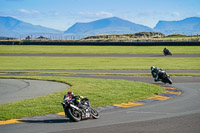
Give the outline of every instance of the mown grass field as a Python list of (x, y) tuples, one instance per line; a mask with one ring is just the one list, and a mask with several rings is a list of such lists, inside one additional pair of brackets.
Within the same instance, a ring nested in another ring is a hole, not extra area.
[[(0, 53), (16, 53), (14, 54), (21, 53), (25, 53), (34, 54), (39, 53), (46, 54), (50, 53), (65, 54), (162, 54), (162, 52), (164, 48), (164, 46), (39, 46), (21, 45), (0, 45)], [(174, 54), (200, 54), (200, 46), (165, 46)]]
[[(33, 79), (48, 80), (61, 82), (71, 84), (70, 90), (74, 92), (76, 95), (80, 95), (87, 96), (90, 100), (93, 107), (97, 107), (101, 106), (112, 105), (116, 103), (128, 102), (146, 98), (155, 95), (155, 93), (160, 93), (164, 91), (162, 87), (150, 84), (139, 82), (122, 80), (104, 79), (83, 78), (63, 77), (35, 77), (37, 76), (32, 77), (28, 76), (20, 77), (13, 76), (5, 77), (1, 76), (0, 78), (24, 78)], [(32, 116), (48, 114), (54, 113), (63, 112), (61, 104), (63, 97), (68, 91), (66, 88), (65, 90), (44, 96), (25, 100), (14, 102), (6, 104), (0, 105), (0, 120), (6, 120), (14, 118), (20, 118), (28, 116)]]
[(47, 69), (51, 70), (56, 69), (90, 69), (95, 70), (99, 69), (103, 70), (122, 69), (148, 69), (152, 66), (160, 67), (166, 69), (200, 69), (200, 58), (174, 58), (152, 57), (100, 57), (27, 57), (13, 56), (9, 57), (5, 56), (1, 56), (0, 59), (1, 64), (0, 66), (0, 70), (24, 70), (22, 69), (29, 70), (42, 70)]

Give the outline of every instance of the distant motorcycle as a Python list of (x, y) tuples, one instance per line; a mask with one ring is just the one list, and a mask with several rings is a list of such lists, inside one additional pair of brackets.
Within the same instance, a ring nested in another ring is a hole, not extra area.
[(66, 96), (61, 104), (63, 105), (63, 107), (65, 114), (66, 117), (75, 122), (78, 122), (83, 119), (93, 118), (94, 119), (98, 119), (99, 117), (99, 113), (95, 109), (90, 106), (90, 102), (86, 100), (81, 103), (82, 104), (81, 108), (76, 105), (75, 104), (75, 99), (74, 99), (70, 96)]
[(172, 56), (172, 53), (166, 48), (164, 48), (163, 53), (166, 57), (168, 55)]
[(166, 84), (167, 83), (172, 84), (172, 79), (171, 81), (170, 76), (166, 73), (167, 72), (161, 69), (158, 69), (154, 67), (151, 67), (151, 72), (153, 77), (155, 81), (161, 81)]

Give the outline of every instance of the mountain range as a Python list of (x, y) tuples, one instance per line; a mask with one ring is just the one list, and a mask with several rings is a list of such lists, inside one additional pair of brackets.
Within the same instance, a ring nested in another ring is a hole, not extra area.
[(72, 35), (80, 35), (85, 36), (101, 34), (122, 34), (127, 33), (148, 32), (160, 32), (166, 34), (166, 35), (171, 34), (183, 34), (187, 35), (196, 34), (200, 34), (200, 18), (198, 17), (192, 17), (188, 18), (178, 21), (159, 21), (155, 27), (153, 28), (131, 22), (117, 17), (112, 17), (98, 20), (86, 23), (76, 23), (69, 28), (65, 31), (60, 31), (55, 29), (44, 27), (39, 25), (35, 25), (21, 21), (11, 17), (0, 17), (0, 36), (13, 37), (20, 36), (24, 35), (25, 36), (34, 34), (40, 36), (62, 34), (63, 36)]
[(38, 25), (33, 25), (29, 23), (24, 22), (11, 17), (0, 17), (0, 36), (13, 37), (15, 37), (21, 35), (39, 34), (50, 34), (61, 33), (61, 31), (45, 27)]
[(149, 27), (138, 24), (136, 24), (132, 22), (125, 20), (122, 19), (117, 17), (110, 17), (112, 18), (108, 18), (102, 19), (87, 23), (77, 23), (70, 27), (65, 33), (80, 34), (94, 35), (99, 34), (116, 34), (131, 33), (135, 33), (144, 31), (148, 32), (152, 32), (154, 30), (150, 28)]
[(187, 18), (179, 21), (159, 21), (155, 27), (154, 26), (154, 31), (161, 32), (165, 34), (172, 34), (179, 33), (187, 35), (193, 35), (200, 34), (200, 18), (198, 17), (189, 17), (191, 18)]

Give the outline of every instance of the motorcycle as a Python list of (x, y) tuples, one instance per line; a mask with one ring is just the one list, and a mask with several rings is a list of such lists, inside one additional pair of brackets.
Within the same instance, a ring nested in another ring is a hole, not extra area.
[[(161, 81), (166, 84), (167, 83), (172, 84), (172, 80), (171, 80), (169, 75), (163, 70), (160, 70), (158, 73), (158, 81)], [(156, 73), (152, 75), (153, 77), (154, 78), (156, 77), (153, 75), (156, 75)], [(153, 73), (154, 73), (154, 72), (153, 71)]]
[(165, 48), (163, 51), (163, 53), (166, 57), (168, 55), (172, 56), (172, 54), (169, 50)]
[(81, 102), (81, 107), (79, 107), (75, 104), (75, 102), (76, 104), (75, 99), (70, 96), (66, 96), (63, 100), (63, 102), (61, 103), (63, 107), (65, 114), (66, 118), (70, 118), (69, 119), (75, 122), (79, 122), (80, 120), (92, 118), (94, 119), (98, 119), (99, 117), (99, 113), (95, 109), (90, 106), (90, 102), (85, 100), (83, 100), (82, 104)]

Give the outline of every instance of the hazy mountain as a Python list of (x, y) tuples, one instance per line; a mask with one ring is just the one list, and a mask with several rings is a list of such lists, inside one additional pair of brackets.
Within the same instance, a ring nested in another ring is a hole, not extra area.
[(165, 34), (181, 33), (187, 35), (189, 35), (200, 34), (200, 18), (198, 17), (189, 17), (191, 18), (187, 18), (179, 21), (159, 21), (155, 27), (154, 28), (155, 31), (161, 32)]
[(40, 35), (45, 34), (60, 33), (62, 32), (54, 29), (53, 29), (45, 27), (38, 25), (33, 25), (29, 23), (24, 22), (11, 17), (0, 17), (0, 36), (13, 37), (20, 35), (28, 35), (33, 34), (37, 35), (36, 34)]
[(65, 33), (80, 34), (90, 35), (103, 34), (117, 34), (128, 33), (145, 32), (143, 31), (149, 32), (153, 31), (152, 29), (146, 26), (141, 25), (137, 24), (134, 23), (126, 20), (121, 19), (117, 17), (110, 17), (112, 18), (107, 18), (94, 21), (86, 23), (77, 23), (70, 27)]
[(86, 23), (77, 23), (72, 26), (66, 31), (64, 35), (61, 31), (45, 27), (38, 25), (34, 25), (15, 19), (11, 17), (0, 17), (0, 36), (7, 37), (20, 37), (18, 36), (24, 37), (28, 35), (33, 35), (33, 37), (44, 35), (53, 37), (53, 39), (60, 39), (62, 36), (66, 38), (66, 37), (70, 36), (72, 39), (72, 36), (78, 36), (82, 35), (82, 36), (102, 34), (121, 34), (128, 33), (149, 32), (160, 32), (165, 34), (169, 34), (180, 33), (188, 35), (200, 34), (200, 18), (198, 17), (193, 17), (178, 21), (159, 21), (156, 26), (152, 29), (146, 26), (145, 26), (138, 24), (116, 17), (107, 18), (94, 21)]

